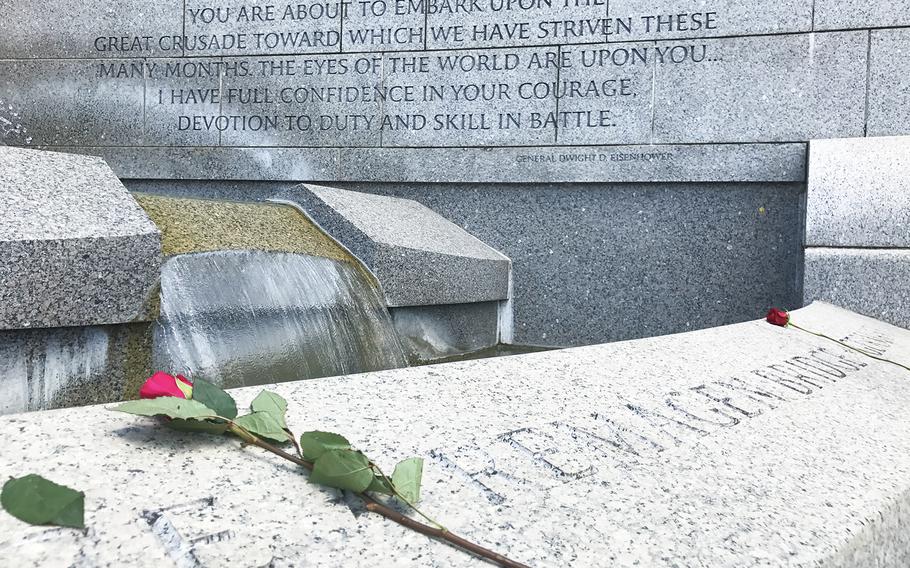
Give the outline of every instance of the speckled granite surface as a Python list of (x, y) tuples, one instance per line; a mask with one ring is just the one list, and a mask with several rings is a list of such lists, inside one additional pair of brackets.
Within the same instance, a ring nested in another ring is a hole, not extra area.
[(877, 249), (810, 247), (805, 250), (804, 302), (809, 303), (816, 301), (825, 301), (910, 330), (910, 249)]
[(910, 246), (910, 136), (820, 140), (810, 142), (808, 191), (806, 210), (806, 245), (812, 247), (882, 247), (905, 248)]
[[(533, 566), (751, 567), (755, 566), (898, 567), (910, 561), (910, 372), (846, 350), (821, 338), (757, 321), (687, 334), (514, 357), (285, 384), (273, 388), (291, 401), (290, 424), (296, 431), (318, 428), (340, 431), (382, 464), (415, 454), (426, 458), (423, 507), (452, 529)], [(154, 428), (151, 423), (95, 407), (0, 418), (0, 471), (4, 477), (36, 472), (86, 491), (87, 531), (35, 528), (0, 513), (0, 566), (480, 566), (481, 562), (369, 514), (357, 515), (340, 493), (311, 485), (292, 468), (258, 450)], [(820, 303), (795, 313), (795, 321), (896, 360), (910, 363), (910, 332)], [(244, 405), (257, 393), (256, 388), (233, 391)]]
[(281, 197), (298, 204), (322, 228), (349, 249), (372, 270), (381, 283), (389, 307), (469, 303), (502, 300), (509, 298), (509, 259), (453, 223), (416, 201), (306, 184), (301, 184), (282, 193)]
[(50, 152), (0, 147), (0, 329), (37, 328), (123, 323), (149, 316), (146, 308), (157, 284), (160, 255), (160, 236), (157, 229), (102, 159)]

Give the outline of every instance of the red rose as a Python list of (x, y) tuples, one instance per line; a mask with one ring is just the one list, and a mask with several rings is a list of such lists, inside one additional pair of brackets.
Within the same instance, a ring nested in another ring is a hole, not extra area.
[(188, 399), (192, 398), (192, 383), (187, 379), (181, 375), (173, 376), (163, 372), (159, 371), (151, 376), (142, 386), (140, 390), (140, 398), (145, 399), (152, 399), (162, 397), (174, 397)]
[(787, 311), (775, 308), (771, 308), (767, 314), (766, 319), (768, 323), (782, 327), (787, 327), (791, 318)]

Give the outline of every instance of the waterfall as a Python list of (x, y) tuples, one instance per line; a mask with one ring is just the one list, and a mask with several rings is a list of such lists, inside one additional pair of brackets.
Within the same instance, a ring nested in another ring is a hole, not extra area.
[(359, 268), (345, 262), (299, 254), (247, 251), (222, 251), (179, 255), (166, 260), (161, 273), (161, 316), (154, 329), (154, 367), (206, 379), (226, 387), (245, 386), (404, 367), (408, 364), (380, 292)]

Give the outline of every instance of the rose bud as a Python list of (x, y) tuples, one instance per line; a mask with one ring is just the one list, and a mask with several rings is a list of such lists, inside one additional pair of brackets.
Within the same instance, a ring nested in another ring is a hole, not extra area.
[(785, 327), (789, 324), (790, 316), (787, 311), (775, 308), (769, 310), (766, 316), (766, 321), (776, 326)]
[(193, 388), (191, 382), (181, 375), (173, 376), (163, 372), (159, 371), (149, 377), (140, 389), (140, 398), (145, 399), (152, 399), (162, 397), (173, 397), (187, 399), (191, 399)]

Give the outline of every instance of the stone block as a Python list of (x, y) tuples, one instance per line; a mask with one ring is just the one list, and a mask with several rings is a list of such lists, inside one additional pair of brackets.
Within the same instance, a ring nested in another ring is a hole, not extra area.
[(421, 2), (394, 0), (372, 0), (368, 2), (350, 3), (344, 13), (341, 34), (343, 52), (379, 53), (397, 51), (422, 50), (426, 48), (425, 15), (425, 3)]
[[(22, 122), (32, 139), (32, 144), (43, 146), (89, 145), (110, 146), (138, 146), (144, 143), (144, 120), (143, 111), (147, 65), (139, 61), (113, 60), (3, 60), (0, 55), (0, 96), (19, 113)], [(118, 73), (122, 70), (126, 75), (119, 78), (99, 78), (99, 73)]]
[(170, 49), (174, 46), (167, 41), (162, 48), (158, 41), (160, 37), (179, 37), (183, 32), (183, 4), (174, 0), (150, 2), (143, 0), (119, 0), (115, 2), (86, 2), (82, 0), (55, 0), (51, 2), (34, 2), (26, 0), (4, 0), (1, 7), (3, 16), (0, 20), (0, 59), (79, 58), (94, 58), (103, 57), (139, 59), (150, 56), (181, 56), (183, 51)]
[(216, 120), (221, 114), (221, 84), (224, 78), (224, 69), (220, 64), (220, 60), (180, 59), (157, 59), (147, 63), (146, 95), (144, 103), (145, 139), (155, 146), (218, 146), (221, 139), (220, 131), (216, 128), (205, 128), (206, 122)]
[(433, 211), (414, 201), (359, 193), (321, 186), (302, 184), (286, 192), (284, 196), (301, 207), (313, 220), (360, 259), (375, 275), (382, 286), (387, 303), (391, 307), (470, 303), (508, 299), (509, 259)]
[[(910, 30), (900, 29), (898, 30), (875, 30), (871, 32), (869, 92), (867, 130), (868, 136), (882, 136), (910, 133), (906, 125), (910, 122)], [(907, 1), (907, 12), (910, 12), (910, 1)]]
[(798, 141), (819, 138), (863, 136), (864, 126), (867, 64), (867, 32), (841, 32), (833, 33), (715, 39), (680, 42), (658, 42), (656, 72), (654, 131), (653, 143), (743, 142)]
[[(490, 180), (474, 183), (338, 182), (344, 189), (419, 201), (512, 259), (515, 342), (526, 345), (555, 346), (582, 345), (675, 333), (746, 320), (764, 315), (769, 305), (801, 306), (802, 265), (804, 174), (788, 183), (607, 183), (533, 183), (535, 179), (489, 185)], [(129, 190), (209, 199), (262, 200), (285, 194), (293, 186), (288, 182), (151, 181), (126, 180)], [(486, 155), (491, 168), (496, 151), (476, 149), (477, 155)], [(720, 154), (717, 159), (732, 165), (736, 154)], [(787, 157), (797, 168), (805, 167), (797, 157)], [(376, 157), (376, 170), (389, 164)], [(776, 145), (758, 145), (771, 151)], [(631, 166), (623, 170), (637, 176)], [(794, 152), (805, 145), (791, 145)], [(747, 150), (751, 145), (732, 145)]]
[(910, 25), (910, 0), (815, 0), (814, 5), (814, 26), (816, 30), (835, 29), (851, 29), (872, 28)]
[(557, 139), (560, 144), (648, 144), (652, 135), (653, 96), (655, 65), (654, 45), (646, 43), (617, 43), (586, 46), (573, 46), (560, 49), (561, 63), (558, 86), (559, 110), (559, 122), (557, 126)]
[(384, 58), (384, 79), (388, 89), (399, 89), (398, 100), (387, 100), (383, 110), (384, 118), (390, 122), (383, 130), (382, 146), (513, 146), (554, 143), (558, 123), (554, 83), (558, 76), (558, 50), (553, 48), (501, 50), (471, 50), (431, 52), (417, 56), (410, 54), (386, 54)]
[[(907, 371), (802, 332), (756, 321), (700, 332), (570, 350), (282, 384), (266, 387), (289, 400), (288, 426), (297, 433), (317, 429), (340, 432), (384, 468), (414, 454), (425, 459), (421, 508), (452, 531), (530, 566), (737, 566), (827, 566), (900, 568), (910, 562), (910, 490), (910, 422)], [(10, 477), (34, 472), (85, 492), (87, 532), (27, 525), (6, 514), (0, 515), (0, 563), (24, 568), (76, 564), (88, 555), (99, 565), (150, 567), (193, 561), (205, 565), (409, 566), (484, 566), (480, 560), (364, 511), (342, 493), (307, 482), (307, 476), (283, 460), (252, 447), (239, 451), (237, 441), (166, 430), (158, 423), (93, 407), (0, 418), (0, 470)], [(797, 323), (893, 361), (910, 362), (910, 332), (826, 305), (818, 304), (792, 314)], [(231, 391), (244, 410), (260, 388)], [(175, 474), (175, 465), (192, 475), (193, 495), (187, 498), (187, 476)]]
[(739, 144), (534, 148), (345, 148), (159, 148), (63, 147), (65, 151), (103, 157), (121, 178), (160, 180), (238, 180), (261, 179), (290, 182), (302, 180), (395, 182), (546, 183), (599, 182), (606, 179), (616, 182), (802, 182), (805, 178), (806, 144)]
[(429, 49), (450, 49), (478, 47), (525, 47), (533, 45), (569, 45), (579, 43), (604, 43), (615, 31), (607, 19), (607, 0), (577, 0), (557, 2), (516, 2), (509, 0), (489, 0), (488, 2), (469, 4), (470, 10), (459, 9), (457, 3), (435, 2), (428, 3), (427, 18), (427, 45)]
[(420, 149), (404, 148), (346, 149), (340, 156), (338, 180), (347, 182), (366, 181), (382, 182), (472, 183), (562, 183), (611, 181), (616, 182), (802, 182), (805, 178), (806, 144), (713, 144), (709, 145), (688, 145), (533, 148), (472, 148)]
[[(187, 0), (185, 4), (185, 33), (188, 37), (186, 56), (237, 55), (276, 55), (339, 52), (341, 45), (341, 2), (332, 0), (323, 2), (301, 3), (292, 1), (272, 3), (239, 3), (228, 0)], [(210, 41), (204, 45), (192, 40), (194, 36), (216, 37), (222, 40), (213, 46)]]
[(103, 157), (120, 178), (170, 180), (223, 180), (224, 185), (230, 185), (230, 180), (242, 180), (259, 179), (280, 180), (333, 179), (337, 174), (338, 150), (327, 148), (250, 148), (200, 147), (196, 148), (166, 147), (62, 147), (61, 151)]
[(807, 248), (805, 254), (804, 299), (806, 303), (819, 300), (831, 303), (906, 328), (910, 328), (910, 250), (893, 249), (889, 250), (820, 248)]
[(806, 232), (806, 245), (826, 247), (887, 247), (910, 248), (910, 141), (910, 137), (892, 137), (888, 138), (869, 138), (818, 140), (810, 142)]
[(613, 26), (621, 26), (610, 39), (614, 41), (637, 39), (700, 38), (718, 36), (735, 36), (765, 34), (776, 34), (811, 31), (813, 0), (760, 0), (749, 2), (734, 0), (705, 0), (695, 3), (688, 3), (677, 0), (610, 0), (609, 17), (620, 21)]
[(95, 158), (4, 147), (0, 147), (0, 307), (0, 329), (64, 327), (129, 322), (148, 317), (147, 304), (153, 298), (157, 284), (161, 250), (159, 231), (103, 161)]
[(222, 98), (221, 115), (231, 122), (221, 132), (221, 146), (379, 146), (381, 139), (381, 116), (383, 105), (381, 96), (382, 82), (382, 55), (366, 55), (324, 55), (260, 58), (250, 65), (250, 73), (237, 73), (224, 78), (221, 94)]

